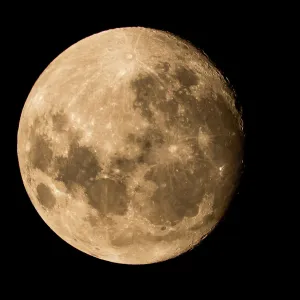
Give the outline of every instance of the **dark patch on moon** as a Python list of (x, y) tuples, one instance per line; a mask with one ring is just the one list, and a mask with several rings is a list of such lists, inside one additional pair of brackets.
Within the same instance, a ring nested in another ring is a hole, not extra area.
[(160, 148), (165, 142), (164, 137), (161, 131), (154, 128), (151, 129), (149, 128), (140, 139), (137, 140), (137, 143), (140, 147), (142, 152), (144, 163), (149, 163), (148, 157), (150, 153), (154, 149)]
[(210, 150), (212, 155), (212, 159), (216, 161), (224, 161), (233, 167), (238, 164), (242, 157), (242, 137), (238, 122), (234, 117), (228, 105), (223, 97), (218, 94), (216, 100), (208, 98), (203, 98), (197, 110), (197, 118), (198, 122), (197, 126), (207, 127), (213, 140), (210, 146)]
[[(192, 217), (197, 215), (198, 211), (198, 206), (201, 202), (206, 191), (206, 186), (208, 183), (208, 170), (204, 165), (203, 167), (199, 166), (199, 169), (196, 173), (192, 174), (186, 170), (186, 166), (178, 164), (171, 171), (158, 166), (153, 168), (145, 174), (145, 179), (152, 181), (159, 187), (152, 196), (150, 200), (152, 204), (152, 213), (148, 216), (147, 216), (152, 223), (158, 225), (164, 225), (168, 223), (173, 225), (181, 221), (185, 217)], [(200, 184), (199, 178), (202, 178), (205, 184)]]
[(141, 150), (146, 152), (153, 148), (153, 147), (157, 147), (163, 145), (165, 141), (164, 139), (164, 135), (163, 134), (158, 128), (152, 127), (153, 128), (148, 128), (145, 133), (141, 136), (135, 135), (131, 133), (128, 135), (127, 140), (130, 143), (134, 144), (138, 144), (141, 149)]
[[(218, 160), (223, 155), (234, 163), (236, 156), (236, 152), (242, 153), (241, 137), (238, 122), (234, 117), (225, 99), (217, 92), (211, 90), (211, 96), (202, 97), (198, 101), (190, 92), (190, 87), (197, 84), (199, 79), (195, 72), (183, 66), (177, 66), (176, 73), (172, 80), (177, 80), (181, 83), (179, 89), (174, 91), (174, 97), (169, 101), (166, 100), (166, 91), (161, 89), (161, 84), (153, 75), (147, 74), (139, 74), (141, 75), (130, 83), (136, 95), (133, 107), (140, 110), (142, 115), (151, 123), (155, 126), (155, 122), (153, 114), (150, 108), (152, 106), (163, 114), (167, 127), (172, 131), (177, 130), (187, 136), (196, 137), (200, 126), (208, 127), (214, 139), (213, 143), (216, 147), (211, 149), (214, 155), (213, 159)], [(169, 83), (166, 76), (168, 68), (163, 69), (167, 62), (160, 62), (154, 68), (167, 89)], [(179, 114), (180, 108), (184, 108), (183, 112)], [(223, 150), (226, 152), (224, 155)]]
[[(224, 159), (231, 164), (236, 164), (242, 157), (242, 139), (241, 132), (239, 128), (238, 120), (234, 117), (225, 99), (220, 94), (215, 94), (215, 99), (212, 97), (204, 97), (198, 100), (188, 92), (188, 86), (192, 81), (183, 86), (175, 91), (173, 99), (169, 101), (164, 101), (164, 99), (148, 99), (148, 103), (152, 103), (153, 106), (164, 115), (166, 124), (171, 131), (178, 131), (188, 137), (197, 137), (198, 133), (199, 127), (208, 128), (209, 132), (213, 139), (210, 150), (213, 156), (211, 158), (217, 161)], [(180, 116), (178, 113), (180, 106), (185, 110)], [(153, 90), (158, 89), (155, 85), (151, 87)]]
[(61, 132), (63, 131), (68, 123), (68, 118), (66, 114), (61, 111), (58, 112), (52, 115), (52, 119), (53, 127), (54, 131)]
[(152, 76), (148, 75), (142, 75), (135, 79), (131, 82), (131, 86), (132, 90), (136, 93), (136, 97), (133, 103), (133, 108), (141, 111), (142, 116), (146, 118), (149, 122), (153, 123), (154, 119), (153, 114), (150, 108), (150, 105), (157, 101), (160, 101), (166, 97), (166, 93), (165, 90), (160, 89), (161, 85), (160, 85), (158, 80)]
[(75, 183), (81, 185), (84, 187), (90, 185), (96, 177), (99, 172), (101, 172), (101, 167), (100, 167), (96, 156), (92, 149), (88, 147), (84, 146), (79, 146), (77, 142), (72, 142), (67, 157), (57, 157), (55, 161), (55, 165), (58, 172), (56, 180), (62, 181), (66, 186), (70, 190), (74, 182)]
[[(133, 106), (134, 109), (139, 109), (141, 113), (150, 123), (155, 124), (155, 121), (151, 106), (163, 113), (166, 124), (169, 128), (180, 127), (190, 132), (193, 128), (197, 127), (198, 114), (200, 113), (198, 105), (200, 106), (199, 101), (189, 94), (190, 87), (198, 83), (198, 77), (195, 72), (182, 66), (177, 66), (175, 75), (172, 75), (168, 74), (168, 63), (161, 62), (154, 67), (163, 84), (156, 78), (152, 75), (148, 74), (141, 74), (131, 82), (131, 86), (136, 95)], [(174, 91), (174, 97), (168, 102), (166, 98), (167, 89), (170, 81), (179, 81), (180, 85), (179, 89)], [(178, 116), (179, 104), (185, 109), (184, 116)], [(161, 87), (165, 87), (165, 89), (161, 89)]]
[(101, 178), (92, 183), (87, 189), (86, 191), (89, 198), (89, 203), (92, 207), (96, 209), (101, 216), (109, 213), (119, 215), (124, 215), (127, 211), (128, 201), (126, 193), (126, 187), (123, 183), (115, 181), (111, 179), (105, 178)]
[[(188, 89), (186, 86), (182, 86), (174, 92), (173, 100), (172, 98), (170, 101), (162, 101), (155, 103), (155, 106), (158, 110), (163, 112), (166, 117), (166, 124), (170, 129), (174, 128), (179, 130), (186, 135), (195, 136), (198, 132), (199, 125), (201, 124), (201, 120), (206, 113), (207, 112), (200, 108), (203, 106), (202, 101), (198, 101), (194, 96), (190, 94)], [(179, 114), (179, 109), (183, 109), (183, 111)]]
[(136, 162), (139, 164), (145, 164), (147, 159), (146, 160), (146, 155), (147, 154), (143, 153), (137, 157)]
[(53, 156), (53, 152), (50, 146), (50, 142), (44, 137), (42, 135), (36, 134), (38, 135), (32, 135), (30, 139), (31, 145), (31, 147), (28, 155), (29, 159), (29, 160), (32, 164), (33, 168), (37, 168), (46, 173), (47, 173), (49, 167), (51, 163)]
[(142, 134), (144, 135), (136, 135), (132, 134), (132, 133), (127, 136), (127, 142), (132, 144), (135, 145), (139, 145), (139, 146), (141, 150), (141, 155), (137, 157), (137, 159), (131, 161), (135, 168), (137, 164), (145, 163), (145, 164), (149, 163), (149, 153), (154, 149), (156, 149), (162, 146), (165, 142), (163, 134), (160, 130), (153, 127), (152, 128), (148, 128), (145, 133)]
[(170, 70), (171, 66), (168, 62), (160, 62), (154, 66), (154, 70), (156, 71), (158, 76), (165, 81), (166, 81), (169, 75), (168, 74)]
[(198, 84), (198, 79), (199, 81), (197, 74), (192, 70), (182, 66), (178, 66), (176, 69), (176, 75), (174, 78), (178, 80), (181, 85), (187, 88), (191, 88), (190, 87)]
[[(199, 127), (208, 128), (208, 133), (212, 138), (212, 142), (209, 146), (210, 157), (214, 162), (224, 161), (229, 164), (232, 169), (239, 164), (236, 153), (241, 148), (238, 125), (224, 98), (220, 95), (212, 93), (211, 97), (203, 97), (199, 100), (190, 94), (190, 88), (198, 83), (197, 73), (182, 67), (178, 67), (175, 79), (179, 81), (181, 85), (170, 101), (166, 101), (166, 92), (161, 91), (160, 84), (153, 76), (149, 74), (142, 76), (132, 82), (133, 88), (136, 92), (135, 107), (139, 107), (143, 114), (154, 127), (156, 126), (152, 113), (149, 114), (151, 105), (163, 114), (166, 124), (172, 132), (177, 131), (186, 136), (188, 143), (192, 146), (195, 156), (196, 171), (186, 182), (184, 177), (180, 178), (180, 174), (189, 174), (186, 166), (180, 166), (178, 175), (167, 169), (154, 168), (145, 175), (145, 179), (153, 181), (159, 186), (164, 182), (168, 185), (164, 188), (158, 188), (151, 199), (153, 212), (149, 217), (152, 223), (163, 225), (167, 222), (176, 223), (181, 221), (184, 216), (192, 217), (198, 213), (198, 206), (205, 193), (211, 193), (216, 194), (215, 182), (211, 178), (210, 172), (212, 167), (206, 159), (197, 141)], [(152, 145), (154, 138), (137, 138), (133, 136), (133, 141), (142, 144), (143, 154), (139, 162), (148, 163), (147, 156), (152, 146), (158, 148), (160, 144)], [(156, 67), (162, 71), (158, 75), (164, 81), (167, 70), (162, 70), (162, 63)], [(181, 116), (177, 113), (181, 106), (184, 110)], [(218, 207), (220, 201), (224, 201), (224, 197), (215, 201)], [(201, 188), (197, 187), (200, 178), (203, 183)], [(220, 185), (217, 189), (224, 190)]]
[(137, 167), (136, 162), (135, 160), (131, 160), (124, 157), (117, 157), (112, 163), (113, 166), (125, 173), (127, 173), (131, 172)]
[(56, 200), (49, 187), (43, 183), (40, 183), (37, 187), (36, 189), (37, 193), (37, 198), (40, 204), (44, 207), (48, 209), (52, 209), (55, 206)]

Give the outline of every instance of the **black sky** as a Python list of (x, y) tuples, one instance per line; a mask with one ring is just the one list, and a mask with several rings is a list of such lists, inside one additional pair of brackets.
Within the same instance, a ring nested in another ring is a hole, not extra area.
[(245, 80), (247, 71), (246, 64), (248, 54), (244, 42), (247, 33), (241, 12), (228, 16), (220, 10), (216, 16), (214, 11), (210, 10), (199, 15), (191, 15), (183, 17), (180, 10), (168, 14), (138, 13), (120, 17), (110, 11), (91, 17), (86, 13), (74, 16), (70, 13), (67, 17), (54, 13), (49, 13), (47, 8), (40, 7), (38, 13), (26, 9), (21, 17), (16, 17), (14, 23), (8, 30), (13, 31), (10, 35), (11, 51), (14, 67), (19, 69), (14, 74), (14, 79), (18, 87), (14, 92), (14, 117), (15, 123), (12, 140), (16, 140), (18, 123), (23, 105), (33, 85), (39, 76), (51, 61), (64, 50), (76, 42), (92, 34), (105, 30), (118, 27), (136, 26), (151, 27), (157, 29), (166, 30), (188, 40), (197, 47), (203, 50), (230, 81), (237, 94), (238, 103), (243, 109), (243, 114), (246, 135), (244, 163), (245, 167), (238, 191), (226, 215), (214, 231), (197, 247), (193, 250), (167, 262), (143, 266), (128, 266), (109, 263), (89, 256), (75, 249), (62, 240), (47, 226), (34, 209), (27, 195), (21, 179), (16, 154), (14, 163), (15, 173), (15, 194), (11, 209), (15, 213), (10, 227), (15, 237), (11, 239), (7, 258), (13, 268), (17, 270), (28, 267), (42, 271), (45, 265), (65, 273), (71, 265), (94, 270), (102, 270), (124, 272), (170, 271), (174, 272), (195, 271), (211, 268), (223, 272), (224, 268), (229, 269), (245, 269), (252, 258), (248, 246), (248, 239), (249, 219), (247, 213), (253, 194), (254, 186), (254, 171), (253, 164), (254, 147), (255, 99), (250, 99)]

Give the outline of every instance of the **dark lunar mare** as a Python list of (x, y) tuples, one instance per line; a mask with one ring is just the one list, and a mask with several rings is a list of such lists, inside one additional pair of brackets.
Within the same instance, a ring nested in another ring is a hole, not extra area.
[[(64, 182), (64, 183), (71, 193), (74, 182), (84, 188), (89, 201), (89, 204), (98, 211), (99, 215), (104, 216), (109, 213), (120, 215), (126, 214), (128, 203), (126, 192), (126, 186), (121, 181), (105, 178), (97, 179), (97, 175), (101, 174), (102, 169), (99, 165), (96, 155), (91, 148), (84, 146), (80, 146), (74, 141), (70, 146), (68, 157), (58, 157), (55, 162), (56, 168), (58, 171), (57, 180)], [(129, 160), (118, 158), (119, 167), (122, 167), (124, 171), (129, 171), (133, 165)]]
[(43, 183), (40, 183), (37, 187), (36, 192), (37, 190), (37, 198), (40, 204), (44, 207), (48, 209), (52, 209), (55, 206), (56, 200), (49, 187)]
[(68, 118), (66, 114), (62, 111), (60, 111), (53, 114), (51, 114), (52, 118), (53, 130), (57, 132), (61, 132), (64, 131), (65, 127), (68, 123)]
[[(177, 65), (175, 71), (175, 76), (170, 71), (170, 66), (168, 62), (159, 62), (153, 69), (157, 71), (157, 75), (161, 78), (159, 82), (157, 78), (150, 74), (141, 74), (131, 81), (131, 87), (136, 94), (136, 97), (133, 104), (133, 109), (139, 109), (141, 113), (149, 122), (153, 123), (154, 121), (153, 114), (150, 108), (150, 105), (165, 113), (166, 116), (171, 117), (177, 117), (178, 105), (180, 103), (185, 105), (187, 99), (185, 99), (180, 95), (180, 91), (189, 91), (192, 86), (197, 85), (198, 81), (198, 78), (195, 72), (183, 66)], [(169, 84), (170, 81), (174, 82), (174, 80), (179, 82), (181, 88), (175, 92), (179, 93), (176, 98), (171, 101), (166, 101), (166, 95)], [(197, 103), (196, 99), (192, 98), (193, 104)], [(163, 84), (160, 84), (162, 80)]]
[(28, 155), (28, 159), (31, 164), (33, 168), (36, 168), (47, 174), (53, 157), (53, 151), (52, 151), (49, 139), (41, 133), (37, 133), (39, 128), (42, 126), (43, 120), (45, 118), (36, 118), (33, 123), (29, 130), (29, 141), (31, 145)]
[[(191, 87), (198, 84), (198, 76), (191, 70), (182, 66), (176, 66), (175, 75), (170, 72), (170, 65), (166, 62), (161, 62), (154, 67), (167, 90), (169, 80), (177, 80), (180, 86), (178, 90), (175, 90), (173, 98), (167, 102), (166, 97), (166, 90), (161, 90), (161, 83), (151, 74), (141, 74), (131, 82), (131, 86), (137, 95), (132, 108), (140, 110), (142, 115), (155, 127), (155, 121), (150, 106), (163, 113), (167, 125), (171, 131), (177, 131), (186, 136), (187, 143), (191, 143), (195, 156), (195, 163), (196, 169), (193, 175), (189, 174), (187, 166), (178, 165), (179, 173), (170, 173), (170, 168), (155, 167), (145, 175), (145, 179), (153, 181), (159, 186), (163, 182), (167, 183), (166, 188), (158, 188), (152, 198), (154, 208), (153, 213), (150, 217), (152, 223), (162, 224), (166, 222), (177, 223), (185, 216), (193, 216), (197, 214), (199, 205), (205, 193), (211, 193), (215, 195), (214, 207), (218, 210), (222, 208), (226, 191), (231, 190), (235, 183), (242, 156), (241, 135), (238, 122), (234, 117), (225, 99), (217, 92), (211, 90), (211, 97), (207, 96), (197, 100), (191, 93)], [(216, 165), (226, 163), (227, 178), (221, 180), (220, 185), (216, 188), (216, 182), (211, 176), (212, 165), (207, 162), (204, 154), (197, 144), (197, 138), (199, 127), (207, 128), (212, 140), (209, 149), (211, 159)], [(184, 108), (183, 114), (178, 113), (180, 106)], [(147, 162), (145, 151), (142, 162)], [(152, 143), (150, 139), (148, 145), (150, 149)], [(199, 184), (199, 179), (202, 179), (203, 185)]]
[[(136, 97), (133, 105), (134, 109), (139, 109), (148, 120), (153, 123), (153, 117), (150, 108), (150, 104), (165, 115), (166, 123), (170, 130), (177, 130), (183, 133), (187, 136), (196, 136), (200, 126), (208, 128), (211, 133), (215, 147), (213, 150), (214, 158), (219, 161), (220, 157), (229, 163), (234, 164), (242, 159), (242, 135), (239, 129), (238, 119), (234, 117), (225, 98), (217, 91), (212, 90), (199, 100), (190, 94), (191, 87), (198, 83), (198, 78), (194, 71), (182, 66), (176, 66), (175, 76), (169, 72), (168, 62), (161, 62), (154, 67), (158, 74), (167, 89), (169, 79), (176, 80), (180, 83), (179, 89), (174, 91), (174, 96), (170, 101), (166, 101), (166, 91), (159, 89), (161, 85), (153, 75), (142, 73), (130, 83), (136, 93)], [(180, 106), (185, 109), (184, 113), (178, 115), (178, 110)]]
[(57, 157), (55, 161), (55, 166), (58, 171), (58, 174), (56, 180), (62, 181), (66, 186), (70, 191), (74, 182), (84, 187), (89, 185), (96, 178), (97, 174), (101, 171), (101, 167), (99, 166), (97, 158), (91, 147), (81, 146), (76, 142), (72, 142), (69, 149), (68, 156), (66, 157)]
[(198, 164), (194, 170), (194, 174), (190, 172), (192, 166), (177, 163), (170, 166), (155, 166), (145, 174), (145, 179), (154, 182), (158, 187), (158, 188), (151, 197), (150, 201), (152, 206), (153, 211), (148, 217), (151, 222), (157, 225), (164, 225), (168, 223), (172, 225), (176, 224), (181, 221), (184, 217), (192, 217), (197, 215), (198, 211), (198, 207), (202, 200), (204, 195), (213, 183), (209, 181), (209, 172), (210, 166), (204, 162)]
[(92, 183), (87, 189), (87, 193), (90, 201), (90, 205), (96, 209), (101, 214), (99, 215), (105, 216), (109, 213), (119, 215), (124, 215), (127, 211), (128, 200), (126, 194), (126, 187), (123, 183), (114, 181), (114, 180), (107, 178), (101, 178)]
[(48, 173), (49, 167), (51, 163), (53, 156), (53, 152), (50, 146), (50, 143), (45, 136), (39, 134), (35, 134), (30, 138), (31, 146), (28, 156), (29, 160), (31, 163), (33, 168), (35, 168), (39, 169), (43, 172)]
[(183, 66), (176, 66), (175, 74), (176, 74), (173, 78), (178, 80), (181, 86), (183, 86), (187, 88), (189, 88), (193, 86), (198, 84), (198, 77), (196, 73), (192, 70)]
[(166, 95), (166, 91), (161, 89), (162, 86), (158, 84), (158, 82), (156, 78), (152, 76), (148, 75), (145, 76), (141, 75), (131, 82), (131, 87), (136, 94), (135, 99), (133, 103), (133, 108), (140, 111), (142, 116), (146, 118), (149, 122), (149, 123), (153, 124), (155, 119), (154, 118), (153, 113), (150, 108), (150, 105), (156, 103), (156, 101), (160, 101), (161, 99), (165, 99)]
[[(64, 183), (69, 193), (73, 193), (74, 184), (81, 186), (85, 191), (91, 206), (96, 209), (101, 216), (105, 216), (108, 213), (123, 215), (127, 210), (128, 200), (126, 194), (126, 186), (120, 180), (104, 179), (97, 179), (97, 175), (101, 174), (102, 169), (99, 164), (95, 151), (90, 147), (79, 145), (78, 141), (82, 133), (78, 131), (71, 130), (68, 135), (71, 141), (67, 157), (59, 156), (54, 156), (51, 147), (51, 142), (44, 136), (35, 133), (37, 128), (42, 125), (41, 119), (36, 119), (30, 133), (30, 140), (32, 145), (29, 154), (29, 160), (34, 168), (37, 168), (51, 176), (55, 174), (55, 179)], [(37, 188), (37, 197), (42, 206), (48, 209), (54, 208), (55, 203), (55, 198), (51, 192), (50, 188), (43, 184), (39, 184)], [(67, 117), (62, 111), (52, 116), (53, 131), (57, 132), (61, 132), (67, 124)], [(136, 162), (120, 157), (116, 159), (114, 166), (119, 168), (125, 173), (130, 172), (135, 166)], [(95, 223), (93, 219), (89, 219), (92, 226)], [(50, 175), (49, 171), (49, 167), (54, 167)]]
[(127, 143), (129, 143), (135, 145), (139, 145), (140, 149), (141, 149), (141, 153), (137, 159), (132, 160), (132, 164), (136, 167), (139, 164), (144, 164), (142, 163), (148, 164), (150, 163), (149, 159), (149, 155), (152, 150), (161, 147), (165, 144), (165, 139), (163, 134), (159, 128), (154, 126), (154, 127), (149, 128), (141, 135), (129, 134), (127, 137)]

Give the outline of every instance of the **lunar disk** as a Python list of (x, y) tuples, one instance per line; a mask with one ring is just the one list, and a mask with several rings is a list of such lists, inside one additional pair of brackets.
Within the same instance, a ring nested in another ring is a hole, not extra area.
[(183, 253), (198, 244), (215, 226), (223, 215), (237, 186), (242, 163), (243, 137), (242, 118), (235, 105), (235, 96), (228, 83), (207, 56), (187, 42), (167, 32), (139, 27), (108, 30), (88, 37), (71, 46), (51, 62), (35, 83), (26, 101), (21, 115), (18, 132), (18, 156), (20, 169), (25, 188), (36, 210), (48, 226), (60, 237), (74, 247), (88, 254), (107, 261), (126, 264), (147, 264), (167, 260)]

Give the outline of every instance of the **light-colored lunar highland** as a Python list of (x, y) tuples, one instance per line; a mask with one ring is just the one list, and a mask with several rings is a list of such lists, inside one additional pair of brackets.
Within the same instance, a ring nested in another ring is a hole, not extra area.
[(235, 106), (234, 94), (220, 73), (204, 54), (185, 41), (166, 32), (138, 27), (108, 30), (79, 41), (61, 54), (48, 66), (35, 83), (23, 108), (18, 131), (18, 156), (21, 173), (26, 190), (34, 206), (47, 225), (59, 236), (77, 249), (104, 260), (127, 264), (146, 264), (166, 260), (187, 251), (200, 242), (215, 226), (223, 215), (236, 188), (242, 163), (243, 137), (241, 117)]

